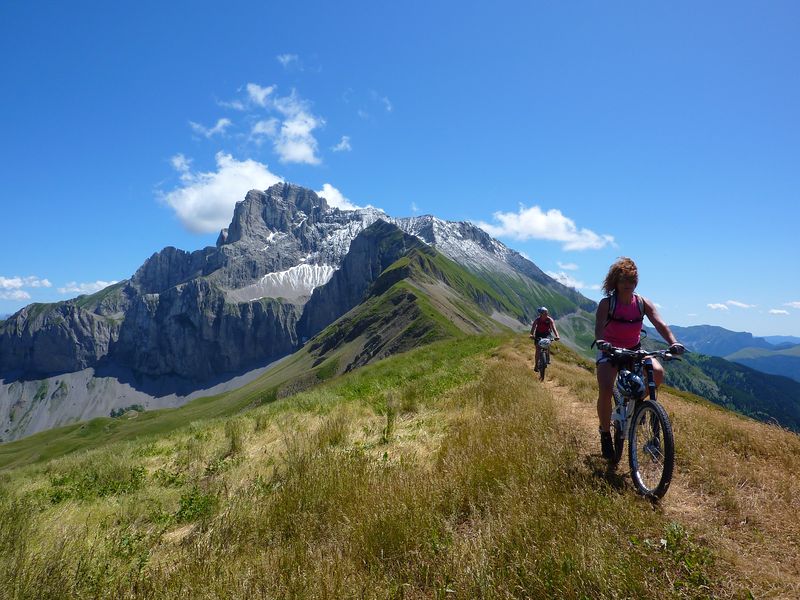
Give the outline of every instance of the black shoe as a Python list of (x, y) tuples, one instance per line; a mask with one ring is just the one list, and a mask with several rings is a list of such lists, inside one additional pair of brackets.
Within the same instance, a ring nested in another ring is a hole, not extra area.
[(612, 437), (610, 432), (601, 431), (600, 434), (601, 449), (603, 457), (608, 460), (611, 461), (615, 460), (615, 454)]

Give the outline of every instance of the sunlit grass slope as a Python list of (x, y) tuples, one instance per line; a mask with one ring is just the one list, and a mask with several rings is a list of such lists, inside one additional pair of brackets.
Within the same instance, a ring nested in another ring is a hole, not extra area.
[(593, 402), (592, 366), (562, 347), (549, 372), (560, 387), (539, 385), (530, 372), (532, 347), (521, 340), (476, 336), (439, 342), (324, 381), (320, 386), (228, 417), (186, 423), (178, 429), (4, 472), (0, 486), (0, 590), (10, 598), (254, 598), (436, 598), (615, 598), (791, 596), (797, 589), (797, 479), (800, 445), (796, 436), (722, 411), (694, 398), (666, 397), (678, 438), (678, 474), (666, 500), (656, 507), (636, 496), (623, 473), (607, 472), (597, 452), (593, 419), (583, 418)]

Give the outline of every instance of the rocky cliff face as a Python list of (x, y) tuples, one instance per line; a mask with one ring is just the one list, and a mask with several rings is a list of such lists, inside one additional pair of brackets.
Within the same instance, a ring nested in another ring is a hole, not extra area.
[(78, 371), (96, 363), (108, 353), (110, 346), (119, 336), (119, 322), (68, 303), (62, 303), (52, 307), (40, 304), (29, 305), (4, 322), (0, 336), (0, 362), (3, 372), (14, 372), (33, 376), (40, 373)]
[(148, 375), (176, 375), (200, 381), (221, 373), (238, 371), (288, 354), (298, 347), (297, 322), (312, 291), (326, 283), (340, 266), (355, 236), (383, 215), (376, 210), (338, 211), (309, 189), (281, 183), (264, 192), (253, 190), (236, 206), (230, 227), (221, 233), (217, 246), (189, 252), (169, 247), (151, 256), (129, 280), (92, 296), (50, 305), (31, 305), (4, 322), (0, 328), (0, 372), (32, 376), (75, 371), (109, 362)]
[[(236, 205), (231, 225), (221, 232), (216, 246), (190, 252), (169, 247), (151, 256), (129, 280), (94, 295), (51, 305), (30, 305), (0, 325), (0, 373), (48, 374), (75, 371), (109, 362), (152, 376), (176, 374), (196, 381), (283, 356), (355, 305), (371, 281), (412, 243), (425, 243), (472, 270), (543, 283), (580, 305), (590, 302), (575, 292), (556, 283), (529, 261), (469, 223), (446, 222), (431, 216), (394, 219), (375, 209), (344, 211), (331, 207), (311, 190), (289, 184), (278, 184), (265, 191), (252, 190)], [(358, 236), (379, 220), (380, 224), (366, 238)]]
[(175, 376), (198, 383), (225, 373), (240, 372), (290, 354), (307, 340), (359, 303), (380, 274), (412, 248), (433, 247), (460, 265), (495, 282), (499, 294), (516, 294), (514, 319), (525, 320), (527, 304), (536, 305), (528, 296), (545, 293), (563, 300), (564, 311), (593, 303), (554, 281), (529, 261), (469, 223), (446, 222), (431, 216), (394, 219), (375, 209), (344, 211), (331, 207), (311, 190), (282, 182), (264, 191), (252, 190), (236, 205), (231, 225), (220, 233), (216, 246), (190, 252), (168, 247), (148, 258), (131, 278), (92, 295), (50, 305), (32, 304), (0, 323), (0, 378), (19, 377), (28, 380), (90, 368), (117, 367), (150, 377)]

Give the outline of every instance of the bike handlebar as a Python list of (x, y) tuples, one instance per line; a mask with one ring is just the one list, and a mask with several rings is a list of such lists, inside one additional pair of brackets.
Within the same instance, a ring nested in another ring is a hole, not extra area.
[(609, 346), (611, 347), (600, 348), (601, 352), (611, 356), (630, 358), (641, 361), (649, 357), (657, 357), (661, 358), (665, 361), (682, 360), (680, 357), (667, 350), (633, 350)]

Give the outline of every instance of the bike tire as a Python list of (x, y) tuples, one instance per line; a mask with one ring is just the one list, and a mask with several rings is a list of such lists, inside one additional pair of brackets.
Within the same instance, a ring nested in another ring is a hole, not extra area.
[(675, 451), (672, 427), (665, 409), (657, 402), (647, 400), (642, 402), (636, 407), (630, 427), (628, 443), (631, 476), (638, 492), (647, 498), (660, 499), (665, 495), (671, 482), (674, 466)]
[(540, 352), (539, 367), (539, 377), (540, 381), (543, 381), (545, 377), (545, 373), (547, 362), (544, 349)]

